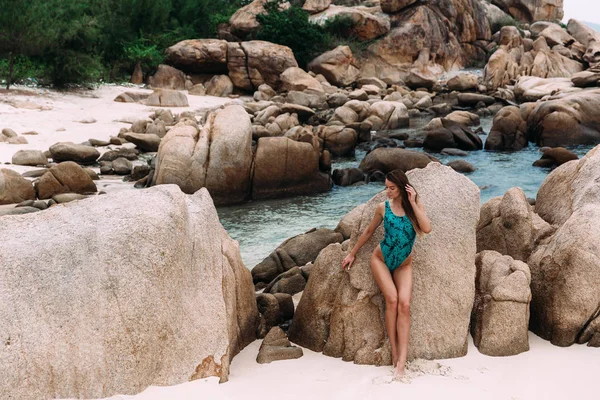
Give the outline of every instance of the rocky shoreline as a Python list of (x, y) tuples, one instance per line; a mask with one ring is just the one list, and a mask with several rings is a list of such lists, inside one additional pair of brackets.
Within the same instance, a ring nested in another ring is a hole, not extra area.
[[(340, 270), (341, 260), (371, 218), (382, 192), (345, 215), (335, 229), (314, 229), (288, 239), (250, 271), (241, 260), (239, 247), (221, 225), (215, 206), (327, 192), (333, 188), (383, 180), (386, 173), (401, 168), (419, 192), (431, 218), (434, 233), (417, 241), (414, 252), (415, 276), (409, 358), (415, 362), (466, 356), (470, 336), (481, 354), (509, 357), (529, 351), (530, 331), (558, 346), (581, 344), (600, 348), (599, 210), (600, 148), (600, 35), (573, 19), (565, 27), (539, 20), (561, 18), (559, 8), (518, 9), (523, 29), (507, 25), (492, 34), (493, 6), (476, 1), (458, 0), (447, 2), (382, 1), (359, 7), (332, 5), (327, 1), (306, 1), (314, 22), (342, 14), (353, 15), (353, 30), (364, 40), (378, 40), (369, 46), (370, 58), (355, 58), (346, 45), (317, 56), (303, 71), (288, 47), (250, 39), (264, 0), (256, 0), (233, 16), (221, 39), (187, 40), (167, 49), (167, 62), (147, 81), (150, 89), (112, 90), (111, 116), (85, 116), (84, 95), (70, 101), (83, 103), (70, 109), (69, 140), (53, 140), (67, 130), (48, 120), (43, 141), (35, 130), (1, 126), (0, 149), (11, 149), (11, 164), (0, 171), (0, 309), (1, 359), (0, 398), (72, 397), (85, 398), (140, 392), (150, 385), (168, 385), (215, 376), (227, 382), (233, 357), (257, 338), (265, 338), (255, 359), (260, 364), (302, 357), (308, 350), (363, 365), (390, 365), (391, 357), (383, 322), (384, 302), (369, 270), (368, 259), (382, 234), (381, 227), (359, 254), (351, 272)], [(479, 151), (519, 151), (530, 144), (540, 147), (542, 157), (531, 166), (552, 169), (533, 200), (517, 187), (480, 205), (480, 188), (467, 177), (476, 167), (459, 158), (443, 166), (438, 157), (449, 154), (460, 157)], [(29, 100), (3, 93), (0, 112), (45, 113), (52, 108), (46, 97), (25, 91)], [(336, 159), (354, 154), (358, 149), (367, 153), (356, 168), (333, 169)], [(490, 56), (481, 76), (454, 70)], [(102, 190), (101, 182), (125, 180), (139, 190)], [(424, 127), (408, 132), (398, 131), (422, 116), (431, 120)], [(565, 146), (596, 145), (581, 159)], [(81, 134), (97, 124), (99, 135), (81, 143)], [(489, 133), (480, 128), (480, 117), (494, 117)], [(136, 114), (123, 119), (115, 114), (120, 107)], [(513, 10), (506, 2), (496, 1), (502, 9)]]

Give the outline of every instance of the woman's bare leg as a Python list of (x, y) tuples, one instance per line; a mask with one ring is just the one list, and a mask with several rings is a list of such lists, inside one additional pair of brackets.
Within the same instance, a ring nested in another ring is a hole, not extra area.
[(385, 312), (385, 323), (388, 336), (390, 341), (392, 352), (392, 362), (395, 367), (398, 358), (398, 350), (397, 345), (398, 341), (396, 332), (397, 326), (398, 292), (393, 280), (392, 275), (384, 262), (381, 250), (379, 244), (375, 249), (370, 260), (370, 264), (373, 275), (384, 297), (386, 305)]
[(407, 358), (410, 330), (410, 304), (412, 293), (413, 282), (412, 265), (412, 256), (409, 256), (393, 273), (393, 279), (398, 292), (397, 332), (398, 344), (398, 361), (396, 365), (395, 375), (401, 378), (404, 374), (405, 365)]

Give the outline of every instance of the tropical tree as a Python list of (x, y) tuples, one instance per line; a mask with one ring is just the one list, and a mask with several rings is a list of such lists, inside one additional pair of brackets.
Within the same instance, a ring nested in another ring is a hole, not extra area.
[(28, 57), (41, 54), (52, 40), (51, 34), (48, 32), (49, 20), (48, 6), (50, 2), (46, 2), (42, 0), (0, 0), (0, 57), (8, 60), (8, 72), (6, 78), (6, 87), (8, 90), (13, 82), (15, 59), (20, 56)]

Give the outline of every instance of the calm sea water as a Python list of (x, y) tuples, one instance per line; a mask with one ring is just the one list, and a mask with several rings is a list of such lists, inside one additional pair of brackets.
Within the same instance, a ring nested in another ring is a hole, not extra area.
[[(257, 201), (235, 206), (217, 208), (221, 222), (232, 238), (239, 241), (243, 261), (250, 270), (286, 239), (316, 227), (335, 228), (341, 217), (357, 206), (364, 203), (384, 188), (383, 183), (371, 183), (362, 185), (346, 187), (335, 187), (329, 192), (316, 195), (265, 201)], [(531, 166), (533, 162), (541, 157), (538, 147), (530, 144), (528, 148), (515, 152), (488, 152), (483, 150), (471, 152), (467, 157), (447, 156), (432, 154), (445, 164), (455, 159), (464, 159), (478, 168), (475, 172), (465, 175), (481, 188), (481, 203), (493, 197), (502, 196), (510, 187), (520, 186), (528, 197), (535, 197), (538, 189), (550, 170)], [(334, 161), (333, 168), (357, 167), (366, 153), (357, 151), (356, 156), (352, 158), (341, 159)], [(581, 157), (594, 146), (580, 146), (569, 148)], [(492, 117), (482, 119), (481, 125), (486, 134), (491, 129)], [(411, 131), (424, 125), (425, 120), (414, 120), (406, 131)], [(482, 136), (484, 142), (487, 136)]]

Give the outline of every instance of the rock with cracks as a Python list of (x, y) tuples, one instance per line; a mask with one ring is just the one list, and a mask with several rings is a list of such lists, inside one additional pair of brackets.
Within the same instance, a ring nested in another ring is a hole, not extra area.
[[(434, 359), (464, 356), (467, 351), (469, 322), (475, 293), (475, 231), (479, 215), (479, 190), (473, 182), (448, 167), (432, 162), (426, 168), (410, 171), (408, 177), (421, 197), (431, 219), (433, 230), (429, 235), (418, 238), (413, 251), (414, 281), (411, 308), (411, 326), (409, 359), (418, 358)], [(385, 194), (381, 193), (370, 200), (362, 211), (359, 229), (354, 230), (347, 246), (332, 244), (320, 253), (311, 271), (311, 275), (295, 314), (289, 333), (290, 341), (315, 351), (323, 351), (324, 354), (361, 364), (385, 365), (391, 363), (391, 353), (384, 326), (384, 300), (371, 272), (369, 258), (383, 236), (383, 227), (379, 227), (372, 238), (360, 249), (350, 273), (340, 270), (342, 260), (371, 220), (377, 204), (385, 199)]]
[(528, 333), (530, 310), (531, 292), (530, 288), (531, 276), (529, 268), (524, 262), (515, 260), (508, 256), (504, 256), (494, 251), (483, 251), (477, 255), (476, 262), (477, 270), (475, 303), (473, 309), (471, 328), (474, 343), (482, 354), (493, 356), (507, 356), (519, 354), (529, 350)]
[(106, 397), (121, 393), (136, 394), (151, 385), (172, 385), (210, 376), (218, 376), (222, 382), (228, 380), (230, 360), (245, 346), (255, 339), (257, 311), (250, 274), (242, 262), (237, 243), (231, 239), (221, 225), (208, 191), (202, 190), (192, 196), (183, 194), (175, 185), (136, 191), (122, 191), (53, 207), (43, 212), (2, 218), (0, 236), (0, 329), (4, 343), (0, 350), (0, 397), (20, 399)]

